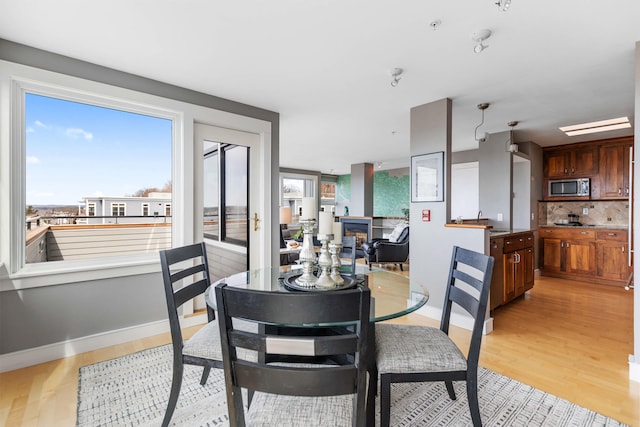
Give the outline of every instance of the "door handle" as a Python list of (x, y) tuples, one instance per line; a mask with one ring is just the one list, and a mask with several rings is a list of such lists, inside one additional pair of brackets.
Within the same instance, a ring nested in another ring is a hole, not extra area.
[(258, 225), (260, 221), (258, 217), (257, 211), (255, 214), (254, 212), (254, 219), (253, 217), (254, 225), (254, 231), (257, 231), (258, 229)]

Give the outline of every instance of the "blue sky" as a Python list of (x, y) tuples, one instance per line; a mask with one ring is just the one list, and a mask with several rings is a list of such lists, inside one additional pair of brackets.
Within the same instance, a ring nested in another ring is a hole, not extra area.
[(171, 120), (164, 119), (78, 103), (31, 94), (27, 94), (26, 107), (26, 205), (41, 205), (45, 204), (74, 205), (84, 196), (121, 196), (130, 195), (143, 188), (154, 187), (162, 188), (171, 178)]

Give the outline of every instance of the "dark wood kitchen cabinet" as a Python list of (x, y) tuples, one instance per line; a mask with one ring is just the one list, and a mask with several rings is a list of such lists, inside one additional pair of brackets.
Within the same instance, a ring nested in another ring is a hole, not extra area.
[(571, 275), (594, 275), (596, 271), (595, 258), (595, 231), (591, 230), (564, 228), (543, 228), (540, 229), (540, 241), (542, 264), (544, 273), (555, 273), (561, 275), (565, 273)]
[(504, 252), (503, 256), (504, 268), (503, 272), (504, 276), (504, 303), (508, 302), (521, 295), (525, 292), (533, 287), (534, 275), (534, 251), (534, 244), (533, 233), (528, 233), (510, 237), (504, 238)]
[(632, 138), (624, 138), (618, 142), (613, 142), (600, 146), (599, 163), (599, 173), (596, 181), (593, 186), (592, 193), (592, 198), (603, 199), (629, 199), (630, 184), (629, 186), (630, 151), (633, 144)]
[(596, 232), (596, 261), (597, 277), (607, 280), (627, 281), (630, 273), (628, 247), (628, 236), (626, 230), (605, 230)]
[(626, 230), (606, 229), (586, 229), (582, 227), (569, 228), (565, 227), (543, 227), (539, 229), (542, 275), (580, 280), (609, 285), (619, 285), (628, 279), (629, 272), (628, 261), (628, 246)]
[(588, 177), (597, 174), (599, 166), (598, 156), (599, 154), (597, 145), (585, 144), (581, 144), (577, 146), (562, 146), (562, 148), (550, 148), (544, 150), (544, 177), (555, 179), (569, 177)]
[(492, 310), (501, 305), (505, 304), (522, 295), (527, 291), (533, 288), (534, 280), (534, 238), (532, 232), (510, 234), (503, 237), (491, 238), (490, 251), (495, 261), (491, 288), (490, 309)]

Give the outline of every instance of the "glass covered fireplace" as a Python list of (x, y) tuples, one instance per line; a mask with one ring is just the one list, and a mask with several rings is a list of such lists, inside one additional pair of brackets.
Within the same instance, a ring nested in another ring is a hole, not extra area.
[(360, 258), (364, 257), (364, 253), (362, 250), (362, 244), (372, 239), (372, 218), (362, 217), (341, 217), (341, 221), (343, 225), (343, 236), (356, 236), (356, 256)]

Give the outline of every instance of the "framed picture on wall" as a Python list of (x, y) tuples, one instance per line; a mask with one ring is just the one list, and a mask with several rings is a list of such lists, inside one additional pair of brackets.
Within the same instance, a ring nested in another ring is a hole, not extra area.
[(412, 156), (411, 161), (411, 202), (421, 202), (444, 201), (444, 179), (443, 175), (444, 161), (444, 152), (437, 152), (428, 154)]

